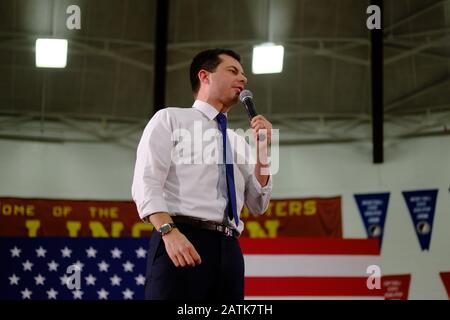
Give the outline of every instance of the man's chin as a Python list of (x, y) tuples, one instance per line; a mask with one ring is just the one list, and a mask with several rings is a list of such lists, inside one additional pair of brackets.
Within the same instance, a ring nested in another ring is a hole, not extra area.
[(239, 97), (238, 96), (233, 98), (232, 98), (225, 102), (224, 101), (224, 105), (228, 107), (230, 109), (234, 107), (239, 101)]
[(236, 105), (239, 101), (239, 95), (236, 95), (232, 100), (230, 105), (232, 106)]

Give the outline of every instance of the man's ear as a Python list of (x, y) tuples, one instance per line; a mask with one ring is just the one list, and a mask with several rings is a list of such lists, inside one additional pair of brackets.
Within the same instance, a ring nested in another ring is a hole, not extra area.
[(209, 84), (209, 74), (211, 74), (207, 71), (203, 69), (198, 72), (198, 77), (200, 81), (200, 83), (204, 83)]

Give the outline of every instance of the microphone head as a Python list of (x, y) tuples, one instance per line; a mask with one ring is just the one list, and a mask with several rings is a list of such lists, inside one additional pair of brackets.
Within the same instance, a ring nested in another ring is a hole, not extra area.
[(240, 101), (243, 102), (244, 102), (244, 100), (248, 98), (252, 99), (253, 97), (252, 92), (248, 90), (244, 90), (240, 92), (239, 97)]

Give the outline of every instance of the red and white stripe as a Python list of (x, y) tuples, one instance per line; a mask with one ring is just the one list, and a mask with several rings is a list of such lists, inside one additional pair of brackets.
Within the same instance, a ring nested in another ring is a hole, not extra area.
[(245, 261), (245, 293), (246, 299), (383, 299), (383, 290), (369, 289), (367, 285), (368, 274), (366, 269), (371, 265), (380, 265), (380, 252), (377, 240), (369, 239), (312, 238), (291, 238), (257, 239), (241, 238), (241, 245)]

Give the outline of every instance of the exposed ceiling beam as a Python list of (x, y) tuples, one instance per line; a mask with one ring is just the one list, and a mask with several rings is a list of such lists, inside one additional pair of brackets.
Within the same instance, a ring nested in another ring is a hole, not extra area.
[(432, 129), (438, 127), (442, 127), (446, 125), (446, 121), (443, 121), (443, 119), (438, 119), (440, 120), (434, 119), (429, 119), (428, 121), (424, 121), (420, 124), (407, 130), (399, 135), (397, 136), (400, 137), (411, 137), (416, 136), (420, 133), (424, 132), (428, 129)]
[(295, 44), (291, 44), (288, 46), (297, 49), (297, 54), (305, 54), (305, 52), (316, 55), (321, 56), (327, 57), (341, 61), (366, 67), (370, 65), (369, 61), (365, 59), (362, 59), (347, 55), (337, 53), (330, 49), (324, 48), (313, 48), (303, 45)]
[[(284, 119), (280, 119), (276, 122), (278, 123), (290, 130), (299, 133), (310, 133), (308, 134), (315, 132), (315, 128), (313, 125), (301, 123), (301, 125), (299, 121), (295, 121), (291, 119), (285, 118)], [(276, 124), (273, 128), (277, 128)]]
[(437, 87), (450, 83), (450, 76), (446, 74), (446, 76), (432, 83), (417, 89), (393, 101), (389, 103), (385, 106), (385, 112), (390, 112), (400, 107), (405, 103), (421, 96), (431, 91)]
[[(66, 117), (51, 122), (43, 133), (39, 128), (39, 121), (21, 123), (14, 127), (0, 132), (0, 139), (53, 142), (102, 143), (113, 143), (134, 151), (140, 136), (137, 132), (131, 136), (124, 136), (127, 126), (106, 126), (105, 123), (90, 124)], [(339, 120), (335, 123), (328, 121), (324, 127), (324, 120), (317, 119), (313, 120), (296, 119), (286, 117), (284, 120), (279, 117), (274, 123), (274, 127), (283, 130), (284, 134), (280, 138), (280, 145), (302, 144), (340, 143), (370, 140), (370, 122), (367, 118), (357, 117), (353, 119)], [(444, 112), (432, 113), (428, 111), (414, 116), (406, 115), (390, 115), (386, 117), (386, 124), (388, 128), (386, 136), (391, 141), (398, 138), (448, 134), (450, 126), (450, 109)], [(130, 131), (137, 127), (137, 125), (130, 125)], [(323, 125), (324, 130), (315, 130)], [(400, 122), (401, 126), (395, 125)]]
[(60, 122), (65, 124), (71, 128), (81, 132), (92, 136), (100, 140), (105, 141), (109, 140), (109, 136), (104, 132), (101, 131), (89, 124), (80, 122), (69, 118), (62, 115), (59, 119)]
[(421, 31), (413, 32), (391, 35), (388, 36), (389, 39), (401, 39), (406, 38), (425, 37), (438, 36), (443, 34), (450, 33), (450, 27), (445, 27), (441, 28), (431, 29)]
[[(251, 46), (255, 44), (259, 44), (267, 41), (264, 39), (260, 39), (255, 38), (251, 39), (247, 39), (231, 40), (225, 39), (210, 41), (187, 41), (167, 44), (169, 49), (174, 49), (181, 50), (193, 48), (217, 46), (236, 46), (240, 45)], [(104, 47), (108, 47), (112, 45), (120, 45), (143, 48), (150, 50), (154, 50), (154, 45), (150, 42), (102, 37), (94, 36), (71, 36), (67, 39), (70, 41), (85, 42), (96, 42), (101, 43)], [(282, 43), (317, 43), (321, 42), (342, 43), (346, 43), (350, 42), (368, 45), (370, 42), (368, 38), (360, 37), (303, 37), (282, 39)], [(36, 40), (37, 38), (46, 37), (54, 37), (50, 34), (35, 34), (20, 32), (16, 32), (0, 31), (0, 39), (4, 38), (9, 40), (12, 37), (16, 38)]]
[(89, 52), (91, 52), (101, 56), (104, 56), (115, 60), (119, 62), (140, 68), (147, 71), (153, 71), (153, 66), (146, 63), (135, 60), (122, 55), (120, 55), (109, 50), (97, 48), (77, 41), (71, 41), (71, 43), (80, 48), (82, 48)]
[(450, 35), (446, 35), (446, 36), (424, 43), (418, 46), (392, 57), (385, 59), (385, 63), (384, 64), (385, 66), (393, 63), (410, 56), (421, 52), (425, 50), (436, 46), (442, 44), (440, 43), (445, 43), (450, 39)]
[[(129, 40), (113, 38), (102, 37), (96, 36), (88, 36), (72, 35), (67, 39), (70, 41), (75, 41), (84, 42), (82, 41), (91, 42), (97, 42), (102, 43), (104, 46), (106, 43), (115, 45), (134, 46), (146, 48), (152, 50), (154, 49), (153, 43), (149, 42), (133, 40)], [(38, 38), (42, 38), (47, 37), (51, 38), (55, 37), (51, 34), (42, 33), (36, 34), (20, 32), (0, 31), (0, 38), (7, 38), (12, 37), (29, 39), (34, 40)]]
[(401, 117), (401, 119), (409, 119), (406, 117), (410, 116), (413, 117), (418, 114), (423, 114), (424, 110), (432, 112), (445, 112), (450, 110), (450, 104), (440, 104), (438, 105), (423, 105), (415, 107), (407, 106), (409, 107), (405, 110), (398, 109), (392, 110), (387, 116), (386, 114), (386, 119), (391, 119), (388, 117), (392, 117), (396, 118)]
[[(407, 51), (411, 51), (414, 47), (408, 44), (405, 44), (401, 42), (395, 42), (397, 41), (393, 42), (387, 43), (385, 41), (384, 46), (390, 50), (394, 50), (403, 52)], [(423, 50), (424, 51), (416, 52), (416, 54), (421, 56), (426, 57), (445, 62), (447, 62), (450, 60), (450, 56), (443, 55), (435, 53), (430, 52)]]
[(60, 117), (60, 121), (65, 124), (69, 127), (76, 130), (89, 135), (95, 138), (100, 142), (111, 142), (123, 147), (130, 149), (135, 149), (136, 145), (128, 142), (130, 141), (121, 141), (122, 136), (118, 133), (112, 134), (109, 130), (105, 129), (106, 130), (100, 130), (90, 125), (85, 123), (81, 123), (78, 121), (71, 119), (67, 117)]
[(338, 52), (345, 51), (351, 49), (357, 48), (363, 46), (369, 46), (369, 42), (367, 43), (355, 42), (351, 42), (337, 47), (335, 47), (332, 49), (334, 52)]
[(449, 2), (450, 2), (450, 0), (441, 0), (432, 4), (420, 9), (413, 13), (408, 16), (405, 17), (396, 22), (391, 25), (384, 28), (384, 33), (385, 35), (391, 33), (391, 31), (401, 26), (406, 23), (411, 21), (432, 10)]
[[(0, 139), (6, 140), (25, 141), (37, 142), (56, 143), (63, 143), (67, 140), (65, 138), (57, 137), (37, 136), (33, 135), (15, 134), (6, 134), (0, 133)], [(81, 142), (85, 142), (87, 141), (83, 141)]]
[(33, 119), (33, 116), (27, 115), (22, 115), (24, 116), (13, 117), (0, 121), (0, 130), (3, 130), (7, 128), (14, 127), (18, 125)]
[[(141, 123), (147, 120), (143, 120), (142, 117), (130, 117), (116, 116), (110, 115), (78, 113), (70, 112), (65, 113), (47, 112), (46, 115), (46, 119), (51, 120), (55, 120), (59, 121), (59, 117), (69, 117), (75, 120), (97, 121), (101, 121), (105, 120), (109, 122), (122, 123), (127, 123), (132, 124)], [(0, 116), (9, 116), (7, 117), (16, 116), (30, 116), (33, 120), (40, 119), (40, 112), (32, 111), (27, 111), (7, 110), (7, 106), (3, 106), (5, 107), (0, 111)], [(20, 110), (27, 110), (27, 106), (20, 106)]]

